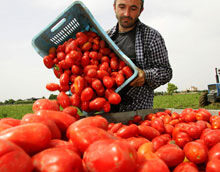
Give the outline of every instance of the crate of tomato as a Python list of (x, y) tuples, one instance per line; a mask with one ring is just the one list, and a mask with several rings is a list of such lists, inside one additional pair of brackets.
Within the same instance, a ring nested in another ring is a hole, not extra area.
[[(46, 67), (53, 69), (54, 73), (59, 80), (59, 84), (53, 83), (46, 84), (47, 89), (51, 91), (60, 91), (57, 100), (63, 108), (67, 107), (71, 105), (76, 106), (86, 112), (95, 111), (102, 111), (109, 112), (111, 104), (118, 104), (121, 100), (118, 92), (131, 82), (137, 75), (138, 71), (135, 65), (118, 47), (111, 39), (98, 23), (85, 5), (79, 1), (75, 1), (50, 24), (32, 39), (32, 44), (37, 53), (41, 56)], [(65, 94), (69, 91), (70, 95)]]

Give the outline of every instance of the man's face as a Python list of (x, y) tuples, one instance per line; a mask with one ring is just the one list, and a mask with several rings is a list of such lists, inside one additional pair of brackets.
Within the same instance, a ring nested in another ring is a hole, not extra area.
[(118, 18), (119, 25), (123, 28), (132, 28), (135, 24), (135, 23), (140, 15), (140, 14), (142, 11), (141, 7), (142, 3), (141, 0), (117, 0), (115, 4), (114, 3), (114, 8), (116, 15), (117, 20)]

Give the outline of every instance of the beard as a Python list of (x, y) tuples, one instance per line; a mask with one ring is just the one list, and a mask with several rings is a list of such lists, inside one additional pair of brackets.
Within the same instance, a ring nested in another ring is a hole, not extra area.
[(138, 17), (134, 18), (127, 16), (129, 17), (121, 16), (120, 17), (116, 15), (116, 19), (117, 18), (120, 25), (124, 28), (131, 28), (136, 25), (136, 21), (138, 20)]

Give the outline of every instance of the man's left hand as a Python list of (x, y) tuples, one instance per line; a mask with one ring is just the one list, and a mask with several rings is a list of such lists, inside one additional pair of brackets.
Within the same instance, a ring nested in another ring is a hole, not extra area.
[(143, 86), (143, 85), (145, 82), (146, 76), (144, 71), (138, 68), (137, 67), (138, 71), (138, 75), (130, 84), (130, 86), (138, 87), (139, 86)]

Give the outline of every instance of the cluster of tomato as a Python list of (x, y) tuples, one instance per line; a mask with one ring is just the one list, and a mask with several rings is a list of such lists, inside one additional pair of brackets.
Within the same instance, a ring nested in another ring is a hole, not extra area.
[(203, 109), (196, 110), (190, 109), (186, 109), (180, 114), (175, 112), (171, 113), (170, 110), (153, 114), (146, 115), (143, 120), (138, 114), (126, 125), (121, 123), (109, 123), (106, 119), (101, 116), (88, 117), (81, 119), (77, 118), (77, 111), (69, 108), (60, 110), (57, 100), (39, 99), (32, 105), (33, 113), (24, 115), (21, 120), (10, 118), (4, 118), (0, 120), (0, 171), (4, 171), (8, 172), (15, 171), (21, 172), (42, 171), (51, 171), (56, 172), (60, 171), (71, 172), (75, 171), (80, 172), (102, 172), (106, 171), (117, 172), (171, 172), (197, 172), (201, 171), (212, 172), (219, 172), (220, 166), (220, 115), (212, 116), (207, 110)]
[[(46, 88), (51, 91), (61, 91), (57, 98), (60, 105), (64, 108), (71, 105), (75, 106), (87, 112), (104, 110), (105, 112), (109, 112), (111, 107), (110, 104), (119, 104), (122, 98), (114, 90), (123, 84), (125, 80), (132, 76), (133, 72), (131, 68), (125, 64), (125, 62), (117, 57), (117, 56), (95, 32), (89, 31), (78, 32), (75, 39), (72, 38), (55, 48), (54, 47), (50, 48), (48, 55), (43, 58), (43, 62), (47, 68), (53, 68), (54, 73), (59, 80), (59, 84), (55, 83), (50, 83), (46, 85)], [(72, 95), (70, 97), (65, 93), (70, 90)]]

